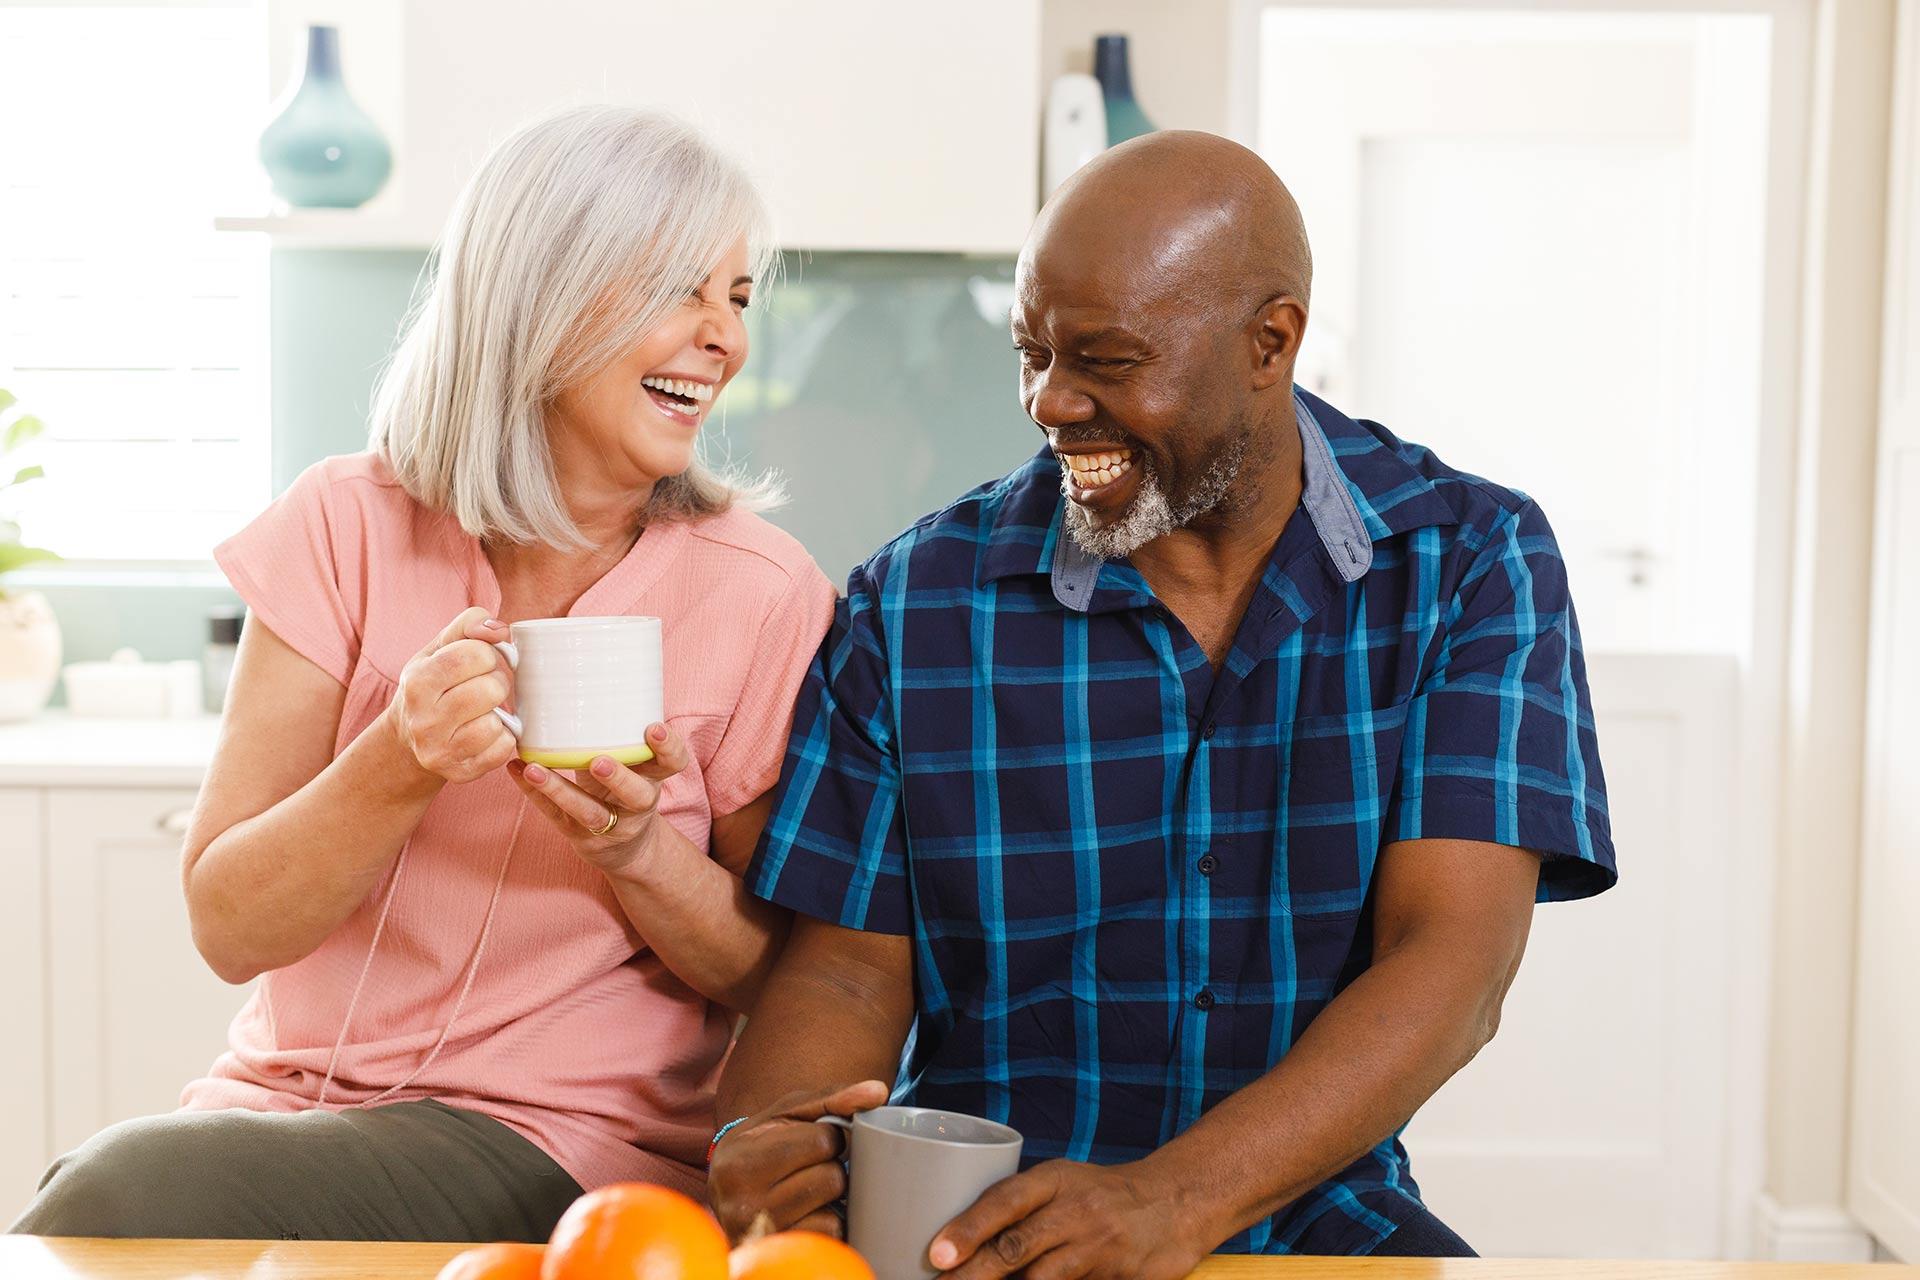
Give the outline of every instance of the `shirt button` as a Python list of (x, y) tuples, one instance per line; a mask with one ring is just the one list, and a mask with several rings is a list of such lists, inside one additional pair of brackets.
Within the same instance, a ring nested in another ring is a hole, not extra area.
[(1203, 1012), (1209, 1010), (1214, 1006), (1216, 998), (1209, 988), (1203, 988), (1194, 998), (1194, 1006)]
[(1211, 853), (1207, 853), (1198, 860), (1197, 868), (1203, 876), (1211, 876), (1218, 869), (1219, 861), (1216, 856)]
[(1217, 726), (1210, 723), (1204, 729), (1202, 735), (1204, 739), (1210, 740), (1214, 737), (1217, 730)]

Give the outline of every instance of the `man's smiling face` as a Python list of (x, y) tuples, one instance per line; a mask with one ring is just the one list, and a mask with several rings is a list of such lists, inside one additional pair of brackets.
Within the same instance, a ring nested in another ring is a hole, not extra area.
[(1246, 404), (1247, 389), (1238, 324), (1222, 323), (1222, 303), (1207, 272), (1195, 270), (1178, 228), (1164, 236), (1126, 240), (1076, 217), (1039, 227), (1018, 264), (1011, 336), (1021, 358), (1020, 387), (1023, 406), (1045, 435), (1061, 467), (1069, 531), (1089, 552), (1115, 559), (1227, 505), (1254, 441)]

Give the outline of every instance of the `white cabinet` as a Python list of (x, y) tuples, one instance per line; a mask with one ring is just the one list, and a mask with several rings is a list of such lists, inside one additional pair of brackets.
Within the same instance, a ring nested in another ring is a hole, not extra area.
[(41, 797), (36, 792), (0, 790), (0, 975), (0, 1084), (0, 1096), (9, 1102), (0, 1108), (0, 1230), (29, 1196), (51, 1155), (46, 1110), (33, 1102), (46, 1096), (47, 1066), (43, 848), (44, 832)]
[(55, 717), (0, 728), (0, 975), (0, 1228), (28, 1202), (48, 1161), (115, 1121), (173, 1110), (185, 1083), (205, 1071), (224, 1047), (226, 1027), (247, 994), (212, 975), (192, 945), (178, 872), (182, 835), (214, 738), (214, 722), (90, 722)]
[(245, 994), (214, 975), (193, 947), (180, 879), (181, 841), (196, 793), (187, 788), (90, 791), (56, 789), (48, 793), (46, 832), (50, 946), (48, 963), (51, 1139), (55, 1154), (70, 1149), (110, 1122), (174, 1110), (185, 1082), (202, 1075), (225, 1046), (227, 1027)]
[(1733, 658), (1715, 655), (1589, 655), (1589, 677), (1622, 876), (1617, 888), (1591, 901), (1545, 905), (1536, 910), (1524, 960), (1507, 998), (1498, 1037), (1419, 1111), (1405, 1137), (1415, 1176), (1431, 1209), (1488, 1257), (1724, 1257), (1721, 1231), (1729, 1194), (1721, 1158), (1729, 1127), (1729, 1080), (1753, 1066), (1737, 1058), (1729, 1008), (1732, 915), (1725, 886), (1739, 875), (1739, 848), (1719, 817), (1732, 810), (1730, 761), (1736, 756), (1738, 668)]
[(699, 126), (748, 166), (770, 205), (781, 245), (804, 249), (1010, 252), (1020, 244), (1038, 202), (1040, 0), (976, 0), (964, 5), (903, 5), (891, 0), (844, 0), (828, 8), (779, 0), (733, 0), (726, 4), (607, 3), (603, 0), (545, 0), (536, 12), (498, 0), (270, 0), (270, 70), (277, 89), (296, 73), (300, 31), (310, 21), (339, 26), (346, 83), (394, 143), (395, 167), (389, 188), (357, 214), (310, 213), (260, 224), (296, 238), (344, 243), (427, 244), (435, 237), (458, 191), (489, 146), (530, 116), (568, 105), (600, 102), (666, 109)]

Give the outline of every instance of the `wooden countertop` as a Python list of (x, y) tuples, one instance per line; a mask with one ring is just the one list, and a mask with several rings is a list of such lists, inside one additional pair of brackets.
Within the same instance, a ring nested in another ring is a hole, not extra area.
[[(446, 1260), (467, 1246), (454, 1244), (243, 1241), (145, 1241), (0, 1237), (0, 1275), (10, 1280), (431, 1280)], [(1920, 1280), (1920, 1267), (1885, 1265), (1608, 1261), (1261, 1258), (1219, 1256), (1208, 1260), (1193, 1274), (1204, 1280), (1555, 1280)]]

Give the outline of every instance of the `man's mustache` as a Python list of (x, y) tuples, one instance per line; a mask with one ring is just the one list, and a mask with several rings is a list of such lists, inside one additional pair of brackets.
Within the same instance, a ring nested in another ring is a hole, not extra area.
[(1109, 428), (1103, 428), (1094, 424), (1073, 424), (1048, 430), (1049, 444), (1056, 449), (1065, 446), (1093, 444), (1105, 444), (1145, 452), (1136, 437), (1126, 432)]

